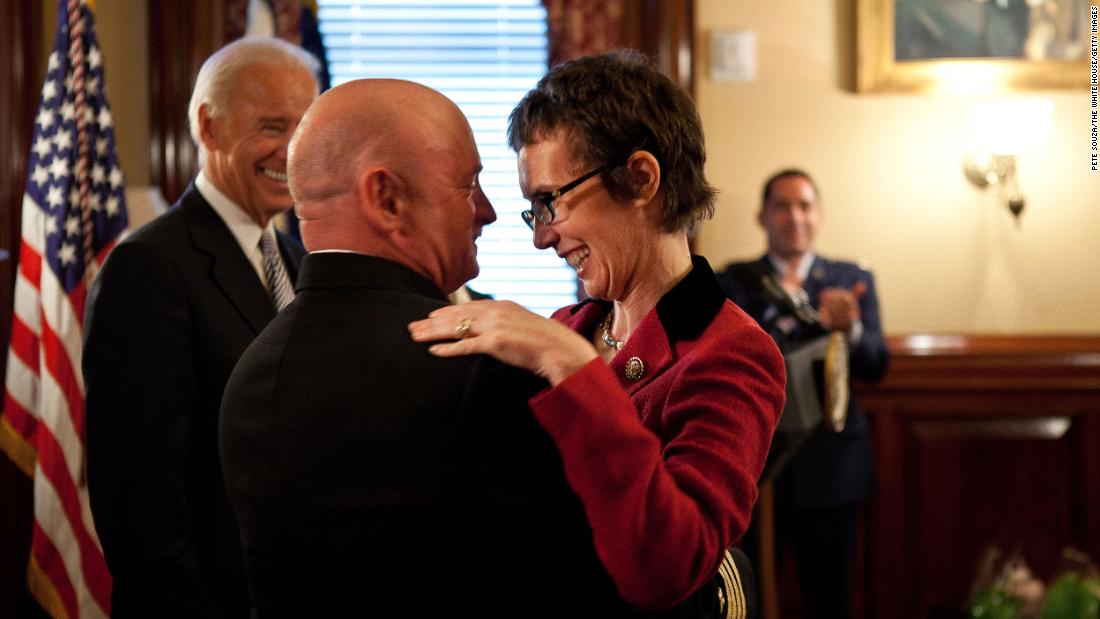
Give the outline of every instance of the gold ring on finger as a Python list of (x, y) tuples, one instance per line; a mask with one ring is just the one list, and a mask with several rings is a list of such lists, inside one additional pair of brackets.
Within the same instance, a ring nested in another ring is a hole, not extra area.
[(468, 336), (472, 323), (472, 319), (467, 317), (462, 319), (455, 328), (455, 333), (458, 339), (463, 339)]

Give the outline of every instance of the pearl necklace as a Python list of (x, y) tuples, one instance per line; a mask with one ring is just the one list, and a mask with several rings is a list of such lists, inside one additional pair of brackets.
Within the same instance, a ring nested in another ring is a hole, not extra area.
[(613, 315), (614, 311), (609, 311), (602, 323), (602, 340), (610, 349), (621, 350), (626, 342), (617, 340), (611, 335), (610, 330)]

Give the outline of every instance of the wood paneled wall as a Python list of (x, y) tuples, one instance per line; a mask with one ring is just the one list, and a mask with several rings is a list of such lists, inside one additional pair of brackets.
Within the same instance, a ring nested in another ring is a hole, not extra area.
[[(21, 236), (20, 208), (27, 174), (26, 168), (40, 91), (43, 82), (45, 65), (42, 55), (42, 24), (41, 3), (36, 0), (0, 3), (0, 97), (0, 234), (0, 248), (8, 254), (0, 262), (0, 332), (3, 336), (0, 354), (0, 377), (5, 374), (8, 336), (10, 332), (13, 287)], [(24, 585), (32, 522), (31, 505), (31, 482), (4, 454), (0, 453), (0, 617), (33, 617), (41, 615)]]
[(195, 79), (202, 64), (208, 56), (236, 36), (229, 31), (238, 26), (230, 23), (229, 16), (238, 0), (228, 2), (215, 0), (165, 0), (151, 3), (149, 16), (150, 68), (149, 84), (151, 112), (150, 143), (151, 183), (161, 188), (164, 197), (170, 204), (175, 202), (198, 172), (198, 151), (189, 134), (187, 110)]
[(693, 56), (694, 30), (694, 0), (629, 0), (624, 7), (624, 20), (626, 45), (640, 50), (653, 59), (660, 71), (674, 80), (689, 93), (694, 94)]
[(880, 490), (871, 505), (867, 531), (866, 605), (871, 617), (917, 617), (952, 616), (964, 608), (980, 555), (987, 546), (997, 546), (1006, 552), (1019, 551), (1038, 575), (1047, 580), (1058, 570), (1062, 548), (1073, 546), (1100, 560), (1100, 337), (908, 336), (889, 340), (894, 357), (888, 377), (878, 385), (860, 390), (873, 429)]

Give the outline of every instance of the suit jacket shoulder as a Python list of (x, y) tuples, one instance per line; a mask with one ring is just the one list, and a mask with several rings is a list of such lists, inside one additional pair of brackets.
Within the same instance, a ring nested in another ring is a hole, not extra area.
[(759, 323), (763, 323), (763, 317), (769, 306), (765, 298), (755, 290), (753, 279), (758, 272), (773, 272), (774, 270), (770, 262), (765, 257), (751, 261), (737, 261), (730, 263), (722, 270), (715, 275), (720, 286), (725, 294), (731, 301)]
[[(139, 228), (118, 245), (141, 247), (141, 251), (172, 254), (178, 257), (181, 250), (187, 248), (200, 250), (209, 255), (232, 256), (234, 247), (243, 255), (233, 235), (217, 213), (192, 184), (168, 211)], [(280, 231), (276, 231), (277, 239), (291, 277), (296, 277), (298, 265), (306, 252), (299, 241)]]

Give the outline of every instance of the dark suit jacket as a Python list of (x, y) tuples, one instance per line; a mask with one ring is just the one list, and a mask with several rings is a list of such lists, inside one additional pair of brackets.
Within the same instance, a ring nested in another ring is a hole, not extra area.
[[(776, 484), (790, 484), (795, 508), (811, 510), (824, 509), (859, 500), (870, 495), (875, 487), (870, 439), (865, 417), (854, 393), (849, 401), (847, 424), (842, 432), (836, 433), (823, 428), (814, 433), (802, 446)], [(817, 256), (803, 285), (815, 309), (821, 290), (830, 287), (851, 288), (858, 281), (866, 282), (868, 289), (859, 301), (864, 332), (859, 343), (850, 349), (850, 373), (853, 378), (869, 382), (880, 380), (888, 368), (889, 356), (882, 331), (873, 276), (853, 263), (827, 259)], [(771, 333), (777, 309), (733, 275), (736, 263), (718, 274), (719, 281), (728, 296)], [(790, 344), (818, 337), (824, 333), (819, 329), (802, 329), (792, 337)], [(756, 262), (764, 268), (775, 271), (766, 255)]]
[(446, 304), (446, 297), (429, 282), (403, 266), (362, 254), (309, 254), (303, 262), (297, 297), (247, 349), (228, 384), (222, 410), (220, 439), (227, 484), (239, 521), (252, 591), (261, 617), (363, 616), (392, 617), (594, 617), (641, 616), (621, 602), (596, 554), (582, 505), (568, 488), (556, 448), (531, 415), (526, 400), (547, 385), (541, 379), (483, 356), (436, 358), (410, 339), (407, 324)]
[[(231, 232), (192, 185), (171, 210), (139, 230), (113, 249), (91, 291), (87, 306), (83, 368), (86, 390), (87, 446), (89, 485), (92, 514), (114, 582), (112, 617), (246, 617), (250, 606), (236, 526), (225, 492), (217, 450), (217, 421), (224, 384), (242, 351), (276, 313), (269, 295)], [(282, 235), (279, 242), (291, 277), (295, 277), (302, 248)]]

